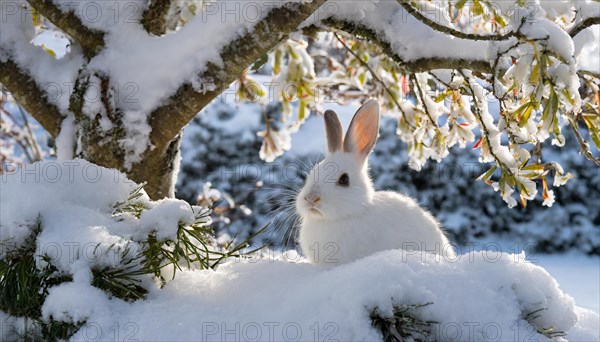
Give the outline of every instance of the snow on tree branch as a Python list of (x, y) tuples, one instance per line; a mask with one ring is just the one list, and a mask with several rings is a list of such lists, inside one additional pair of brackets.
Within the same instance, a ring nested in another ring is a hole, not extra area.
[[(361, 92), (365, 97), (374, 96), (384, 98), (388, 108), (400, 112), (398, 134), (408, 145), (412, 166), (419, 170), (428, 159), (440, 161), (449, 153), (449, 148), (458, 143), (462, 147), (475, 140), (476, 128), (480, 130), (480, 136), (474, 146), (482, 151), (481, 161), (494, 164), (480, 179), (493, 186), (510, 206), (517, 205), (512, 193), (517, 192), (523, 205), (536, 196), (539, 184), (545, 205), (551, 206), (554, 199), (553, 191), (548, 188), (546, 177), (553, 176), (555, 188), (562, 185), (571, 177), (556, 162), (541, 159), (540, 144), (553, 135), (552, 144), (563, 146), (562, 126), (569, 125), (574, 129), (582, 147), (582, 154), (594, 162), (598, 162), (579, 133), (574, 117), (584, 123), (596, 145), (600, 147), (598, 135), (598, 79), (580, 59), (587, 36), (574, 44), (568, 28), (579, 20), (573, 13), (588, 5), (600, 6), (589, 2), (542, 3), (535, 5), (511, 2), (497, 7), (489, 1), (459, 1), (440, 6), (441, 2), (419, 2), (420, 6), (398, 0), (398, 2), (363, 2), (358, 5), (344, 7), (322, 23), (367, 40), (361, 41), (348, 37), (355, 51), (350, 50), (350, 58), (340, 60), (340, 67), (348, 70), (335, 72), (329, 79), (350, 78), (348, 90)], [(428, 17), (433, 13), (438, 18), (450, 19), (446, 25)], [(577, 115), (581, 106), (585, 106), (587, 115)], [(348, 50), (348, 45), (336, 35), (337, 40)], [(388, 62), (381, 52), (398, 64)], [(598, 49), (597, 39), (590, 49)], [(585, 97), (580, 92), (580, 85), (584, 86)]]
[(571, 37), (574, 37), (582, 31), (587, 28), (594, 25), (600, 25), (600, 4), (596, 1), (577, 1), (575, 4), (575, 12), (576, 14), (572, 26), (568, 30)]
[(570, 36), (573, 37), (575, 36), (583, 30), (593, 25), (600, 25), (600, 17), (590, 17), (580, 22), (571, 28), (569, 31)]
[(171, 0), (150, 0), (149, 6), (143, 13), (141, 22), (145, 29), (150, 33), (159, 36), (167, 32), (167, 15), (171, 6)]
[(68, 114), (69, 100), (72, 90), (72, 86), (78, 70), (83, 64), (84, 59), (79, 49), (73, 48), (70, 54), (58, 60), (55, 56), (55, 52), (44, 46), (37, 46), (31, 43), (37, 37), (38, 29), (35, 22), (40, 20), (29, 8), (25, 1), (3, 3), (3, 19), (0, 24), (2, 33), (0, 37), (0, 81), (35, 119), (54, 137), (58, 135), (62, 118)]
[(0, 61), (0, 83), (10, 90), (11, 93), (28, 112), (32, 114), (41, 125), (49, 132), (51, 136), (55, 137), (59, 134), (61, 121), (63, 117), (61, 113), (55, 104), (43, 100), (48, 98), (45, 92), (42, 91), (29, 75), (25, 73), (11, 60)]
[(428, 71), (438, 69), (455, 69), (464, 68), (484, 72), (491, 72), (492, 68), (488, 60), (483, 59), (479, 60), (475, 60), (469, 57), (456, 57), (446, 56), (424, 57), (419, 57), (410, 60), (404, 58), (392, 48), (392, 44), (387, 41), (385, 37), (381, 37), (374, 29), (360, 23), (343, 20), (338, 20), (334, 18), (330, 18), (323, 21), (329, 27), (341, 30), (353, 35), (366, 38), (373, 42), (378, 44), (388, 56), (398, 63), (401, 69), (408, 73)]
[[(258, 22), (256, 26), (235, 40), (228, 42), (220, 52), (220, 63), (209, 62), (207, 69), (194, 82), (183, 84), (170, 99), (166, 101), (166, 105), (156, 108), (151, 115), (151, 124), (154, 129), (151, 134), (151, 141), (156, 142), (170, 141), (196, 114), (200, 110), (224, 90), (227, 86), (241, 75), (246, 68), (275, 46), (282, 39), (292, 32), (320, 6), (326, 1), (322, 0), (314, 0), (309, 3), (291, 3), (281, 7), (272, 9), (262, 21)], [(194, 25), (194, 21), (187, 24)]]
[[(489, 34), (483, 35), (471, 33), (466, 33), (451, 27), (446, 26), (435, 21), (427, 16), (408, 2), (401, 0), (397, 0), (400, 5), (415, 18), (435, 30), (458, 38), (472, 40), (496, 41), (505, 40), (511, 37), (518, 35), (518, 31), (509, 31), (508, 33), (500, 34)], [(423, 3), (425, 8), (429, 3)]]
[(348, 21), (368, 28), (376, 33), (380, 41), (386, 41), (391, 47), (393, 52), (403, 61), (408, 63), (417, 60), (424, 60), (434, 58), (450, 60), (473, 61), (485, 61), (489, 64), (488, 50), (490, 46), (487, 42), (475, 41), (468, 39), (456, 39), (452, 36), (442, 32), (437, 31), (419, 20), (405, 10), (398, 2), (390, 1), (382, 2), (365, 2), (360, 5), (347, 5), (342, 2), (338, 10), (333, 17), (336, 20)]
[(28, 0), (27, 2), (38, 12), (71, 37), (81, 46), (84, 54), (87, 58), (91, 58), (101, 50), (104, 46), (104, 33), (100, 31), (86, 27), (76, 15), (72, 11), (64, 12), (50, 1), (38, 0)]

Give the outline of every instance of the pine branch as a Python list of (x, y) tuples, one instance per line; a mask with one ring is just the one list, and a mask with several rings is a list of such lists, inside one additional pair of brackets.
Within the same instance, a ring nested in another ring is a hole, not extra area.
[(28, 3), (43, 16), (52, 22), (56, 26), (75, 40), (82, 48), (84, 55), (89, 59), (98, 53), (104, 46), (104, 33), (87, 27), (80, 20), (72, 11), (68, 12), (64, 12), (54, 5), (52, 1), (42, 0), (28, 0)]
[(56, 105), (48, 101), (47, 95), (43, 90), (39, 88), (35, 81), (11, 59), (8, 59), (4, 62), (0, 62), (0, 82), (25, 109), (49, 132), (52, 137), (56, 137), (58, 135), (63, 117), (60, 111)]

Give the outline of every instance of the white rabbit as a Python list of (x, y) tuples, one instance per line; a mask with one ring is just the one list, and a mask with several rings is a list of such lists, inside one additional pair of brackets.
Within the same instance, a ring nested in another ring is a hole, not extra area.
[(301, 217), (301, 223), (298, 239), (304, 255), (313, 263), (346, 263), (384, 250), (401, 249), (413, 252), (419, 250), (448, 257), (455, 257), (454, 251), (437, 220), (427, 211), (419, 206), (414, 200), (404, 195), (389, 191), (375, 191), (368, 173), (367, 158), (374, 146), (377, 139), (379, 127), (379, 103), (375, 100), (369, 100), (357, 112), (352, 120), (344, 139), (342, 128), (336, 113), (329, 110), (324, 113), (328, 150), (327, 156), (311, 170), (304, 186), (296, 198), (296, 208)]

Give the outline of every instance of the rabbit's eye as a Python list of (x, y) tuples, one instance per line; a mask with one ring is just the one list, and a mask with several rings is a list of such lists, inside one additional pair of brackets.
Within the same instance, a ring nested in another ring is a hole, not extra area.
[(343, 173), (338, 180), (338, 185), (343, 186), (345, 187), (349, 185), (349, 177), (347, 173)]

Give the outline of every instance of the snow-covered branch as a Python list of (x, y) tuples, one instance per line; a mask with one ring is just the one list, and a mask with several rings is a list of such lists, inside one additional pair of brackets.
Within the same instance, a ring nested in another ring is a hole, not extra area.
[(470, 39), (463, 39), (447, 32), (430, 20), (424, 21), (424, 16), (411, 6), (412, 12), (408, 12), (403, 6), (409, 6), (400, 1), (387, 1), (374, 3), (368, 2), (364, 3), (340, 6), (338, 11), (330, 18), (325, 20), (324, 24), (343, 30), (353, 35), (365, 37), (381, 46), (386, 54), (394, 59), (407, 72), (418, 72), (436, 69), (452, 69), (463, 68), (483, 72), (491, 72), (490, 58), (488, 54), (493, 41), (485, 41)]
[(63, 11), (51, 1), (37, 0), (28, 0), (27, 2), (38, 12), (43, 16), (49, 20), (56, 26), (75, 40), (82, 48), (84, 54), (87, 58), (91, 58), (101, 50), (104, 46), (104, 32), (86, 27), (73, 11)]
[(324, 20), (324, 24), (331, 28), (342, 30), (352, 35), (365, 38), (379, 45), (388, 56), (398, 63), (401, 69), (408, 73), (421, 72), (438, 69), (458, 69), (462, 68), (487, 73), (492, 72), (492, 67), (487, 59), (474, 59), (470, 57), (433, 56), (429, 57), (424, 56), (411, 59), (407, 59), (397, 53), (390, 42), (373, 28), (361, 23), (345, 20), (339, 20), (334, 18)]
[(518, 35), (518, 31), (513, 31), (503, 34), (497, 34), (483, 35), (471, 33), (466, 33), (439, 23), (435, 20), (431, 19), (422, 13), (410, 3), (402, 0), (397, 0), (398, 3), (409, 13), (415, 18), (435, 30), (461, 39), (489, 41), (498, 41), (505, 40), (511, 37)]
[(589, 17), (574, 25), (569, 31), (570, 37), (574, 37), (583, 30), (591, 26), (596, 25), (600, 25), (600, 17)]
[(573, 1), (575, 17), (572, 22), (572, 24), (568, 30), (570, 36), (574, 37), (578, 34), (585, 29), (594, 25), (600, 25), (600, 2), (596, 1)]
[(248, 31), (221, 49), (220, 54), (223, 63), (209, 63), (206, 71), (198, 78), (205, 81), (200, 91), (190, 83), (183, 84), (165, 104), (155, 109), (151, 114), (150, 124), (153, 128), (150, 138), (153, 144), (165, 144), (175, 137), (179, 132), (196, 114), (242, 74), (244, 70), (266, 53), (308, 18), (326, 0), (314, 0), (309, 3), (289, 3), (281, 7), (273, 8), (264, 20), (257, 23), (252, 32)]
[(150, 0), (148, 8), (143, 12), (141, 22), (145, 29), (151, 34), (159, 36), (165, 33), (167, 29), (167, 15), (171, 6), (171, 0)]
[[(38, 17), (24, 1), (17, 3), (8, 3), (3, 6), (3, 19), (0, 24), (2, 32), (0, 36), (0, 82), (23, 106), (52, 136), (56, 137), (60, 130), (61, 121), (68, 113), (69, 101), (74, 81), (78, 71), (84, 63), (82, 51), (78, 46), (72, 47), (69, 54), (57, 59), (55, 53), (43, 45), (39, 46), (33, 43), (37, 35), (37, 29), (34, 25)], [(50, 16), (58, 16), (56, 8), (51, 5), (39, 4), (50, 12)], [(56, 21), (65, 23), (61, 18)]]
[(18, 67), (16, 63), (8, 58), (5, 62), (0, 61), (0, 83), (12, 92), (11, 93), (28, 112), (54, 137), (58, 136), (62, 119), (63, 118), (60, 111), (56, 105), (47, 101), (47, 94), (39, 88), (35, 81), (26, 73)]

